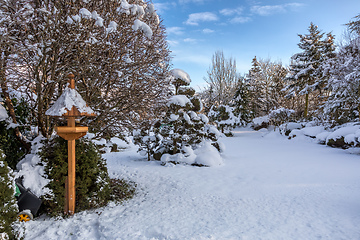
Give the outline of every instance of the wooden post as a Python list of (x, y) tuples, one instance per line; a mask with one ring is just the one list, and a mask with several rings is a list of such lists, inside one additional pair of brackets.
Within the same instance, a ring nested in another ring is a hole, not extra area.
[[(75, 141), (80, 138), (86, 135), (89, 127), (79, 126), (77, 127), (75, 124), (75, 118), (85, 116), (97, 116), (90, 108), (90, 113), (86, 112), (80, 112), (78, 108), (74, 105), (71, 109), (67, 109), (67, 112), (62, 114), (63, 117), (67, 118), (67, 126), (59, 126), (55, 127), (57, 133), (61, 137), (68, 141), (68, 175), (65, 181), (65, 206), (64, 210), (65, 214), (73, 215), (75, 212), (76, 195), (75, 186), (76, 172), (75, 165), (76, 167), (75, 148)], [(69, 81), (69, 88), (75, 89), (75, 82), (73, 73), (68, 75)], [(51, 116), (58, 116), (56, 113)], [(64, 99), (60, 100), (64, 102)], [(60, 98), (59, 97), (58, 102)]]
[(69, 210), (68, 203), (68, 178), (66, 175), (65, 184), (65, 200), (64, 213), (65, 215), (68, 214)]
[[(68, 140), (68, 201), (67, 199), (68, 205), (68, 214), (73, 215), (75, 211), (75, 160), (75, 139), (71, 139), (73, 140)], [(69, 117), (68, 120), (68, 127), (75, 127), (75, 117)]]

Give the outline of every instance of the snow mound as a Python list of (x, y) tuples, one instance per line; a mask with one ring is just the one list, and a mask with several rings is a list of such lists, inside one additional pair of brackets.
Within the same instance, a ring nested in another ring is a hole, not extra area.
[(161, 162), (165, 165), (168, 163), (184, 164), (191, 165), (195, 165), (211, 167), (223, 165), (223, 160), (218, 150), (209, 142), (202, 142), (199, 147), (194, 150), (189, 146), (184, 146), (181, 151), (183, 152), (172, 155), (168, 154), (163, 154), (161, 158)]
[[(360, 126), (344, 126), (346, 127), (342, 127), (336, 130), (327, 136), (326, 143), (328, 143), (330, 139), (336, 140), (342, 138), (342, 137), (346, 138), (347, 135), (351, 134), (355, 134), (360, 128)], [(355, 135), (354, 136), (355, 138)]]
[(89, 107), (88, 107), (86, 103), (78, 92), (74, 89), (69, 88), (67, 87), (60, 97), (58, 99), (51, 108), (48, 109), (45, 114), (49, 116), (61, 116), (66, 113), (72, 109), (72, 107), (76, 107), (79, 111), (81, 113), (93, 114), (95, 112)]
[(180, 79), (185, 82), (189, 85), (190, 85), (191, 81), (191, 79), (188, 73), (187, 73), (181, 69), (173, 69), (172, 68), (171, 73), (175, 79)]
[(45, 177), (44, 165), (40, 164), (41, 160), (37, 153), (38, 153), (43, 145), (40, 141), (46, 139), (40, 135), (32, 141), (32, 149), (31, 153), (26, 155), (24, 159), (19, 162), (16, 167), (17, 167), (18, 171), (15, 176), (18, 178), (23, 177), (23, 185), (26, 189), (30, 189), (30, 191), (38, 197), (43, 196), (47, 194), (51, 194), (51, 190), (45, 186), (51, 181)]
[(184, 95), (175, 95), (173, 96), (172, 96), (169, 100), (167, 104), (167, 106), (170, 106), (171, 104), (178, 105), (182, 107), (184, 107), (188, 104), (191, 104), (192, 105), (191, 101)]

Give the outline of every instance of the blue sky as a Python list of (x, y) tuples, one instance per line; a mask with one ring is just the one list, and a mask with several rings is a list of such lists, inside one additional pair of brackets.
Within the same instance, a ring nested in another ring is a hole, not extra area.
[(360, 0), (296, 0), (292, 1), (278, 0), (264, 0), (260, 1), (254, 0), (175, 0), (171, 1), (161, 0), (152, 0), (167, 29), (168, 40), (173, 58), (173, 67), (182, 69), (189, 73), (192, 80), (192, 86), (198, 90), (206, 84), (203, 78), (207, 76), (207, 71), (211, 64), (212, 55), (218, 50), (222, 50), (227, 58), (232, 57), (236, 59), (238, 72), (246, 73), (251, 66), (251, 61), (254, 56), (265, 59), (270, 58), (274, 61), (281, 61), (284, 65), (288, 65), (290, 57), (301, 50), (298, 48), (299, 38), (297, 34), (306, 34), (311, 21), (324, 32), (334, 32), (336, 41), (341, 40), (345, 28), (344, 24), (360, 13)]

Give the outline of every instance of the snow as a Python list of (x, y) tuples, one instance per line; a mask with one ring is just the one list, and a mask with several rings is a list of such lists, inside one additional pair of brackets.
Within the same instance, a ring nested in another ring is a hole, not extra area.
[(112, 21), (111, 20), (107, 28), (106, 29), (107, 34), (112, 32), (116, 31), (118, 24), (116, 22)]
[(342, 137), (346, 137), (346, 135), (350, 134), (354, 134), (358, 129), (359, 131), (360, 125), (356, 125), (358, 126), (352, 126), (342, 127), (336, 130), (330, 134), (328, 136), (326, 140), (326, 144), (330, 139), (335, 139), (333, 140), (340, 139)]
[(190, 100), (184, 95), (175, 95), (173, 96), (169, 99), (169, 100), (167, 104), (167, 106), (170, 106), (172, 104), (178, 105), (182, 107), (185, 107), (187, 103), (188, 104), (192, 104)]
[(45, 186), (49, 183), (49, 179), (45, 178), (45, 174), (44, 165), (40, 164), (41, 160), (37, 153), (41, 148), (43, 146), (40, 141), (44, 139), (40, 134), (32, 143), (31, 153), (27, 155), (16, 165), (18, 172), (16, 172), (16, 178), (23, 177), (23, 185), (26, 189), (30, 189), (30, 191), (38, 197), (43, 196), (46, 194), (51, 194), (51, 190)]
[(30, 239), (46, 240), (51, 239), (131, 239), (135, 240), (166, 239), (213, 240), (217, 239), (276, 240), (307, 240), (360, 239), (360, 232), (358, 227), (360, 223), (360, 176), (358, 172), (360, 163), (358, 155), (349, 154), (344, 151), (317, 144), (312, 141), (296, 140), (288, 140), (277, 132), (271, 131), (256, 132), (248, 129), (238, 129), (233, 131), (234, 137), (220, 139), (228, 147), (224, 154), (224, 164), (218, 167), (196, 167), (180, 165), (161, 166), (157, 161), (143, 161), (134, 148), (123, 152), (103, 154), (108, 164), (108, 170), (111, 177), (123, 178), (137, 182), (137, 196), (121, 205), (113, 204), (100, 209), (78, 213), (68, 218), (51, 218), (42, 216), (33, 221), (26, 223), (25, 240)]
[(188, 73), (187, 73), (181, 69), (173, 69), (172, 68), (171, 73), (175, 79), (180, 79), (185, 82), (189, 85), (191, 83), (191, 79)]
[(93, 11), (92, 13), (92, 17), (95, 21), (95, 26), (101, 27), (105, 26), (102, 24), (104, 23), (104, 19), (100, 17), (96, 11)]
[(170, 121), (174, 121), (178, 120), (179, 116), (180, 115), (172, 114), (171, 114), (169, 118)]
[(205, 124), (208, 124), (209, 120), (207, 116), (203, 114), (198, 114), (198, 115)]
[(5, 120), (9, 117), (5, 108), (0, 104), (0, 121), (4, 121)]
[(81, 8), (79, 11), (79, 13), (82, 18), (91, 19), (93, 16), (91, 12), (85, 8)]
[(150, 39), (152, 37), (153, 33), (150, 27), (145, 23), (138, 19), (136, 19), (133, 24), (132, 29), (135, 31), (140, 30), (144, 33), (146, 37)]
[(52, 107), (47, 110), (45, 114), (49, 116), (61, 116), (72, 109), (72, 107), (76, 107), (79, 111), (81, 113), (85, 113), (92, 114), (95, 112), (89, 107), (88, 107), (86, 103), (78, 92), (74, 89), (67, 87), (62, 94), (54, 104)]
[(66, 23), (69, 24), (71, 24), (75, 21), (73, 19), (68, 16), (67, 17)]

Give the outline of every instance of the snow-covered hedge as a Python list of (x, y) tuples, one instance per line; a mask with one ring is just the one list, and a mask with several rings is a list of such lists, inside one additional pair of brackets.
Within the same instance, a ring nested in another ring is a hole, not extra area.
[(288, 123), (284, 124), (279, 127), (281, 133), (289, 137), (289, 139), (302, 136), (310, 137), (314, 139), (321, 144), (325, 144), (332, 147), (336, 147), (346, 149), (352, 147), (360, 147), (360, 123), (349, 123), (333, 128), (327, 127), (323, 125), (313, 122), (309, 122), (307, 123)]

